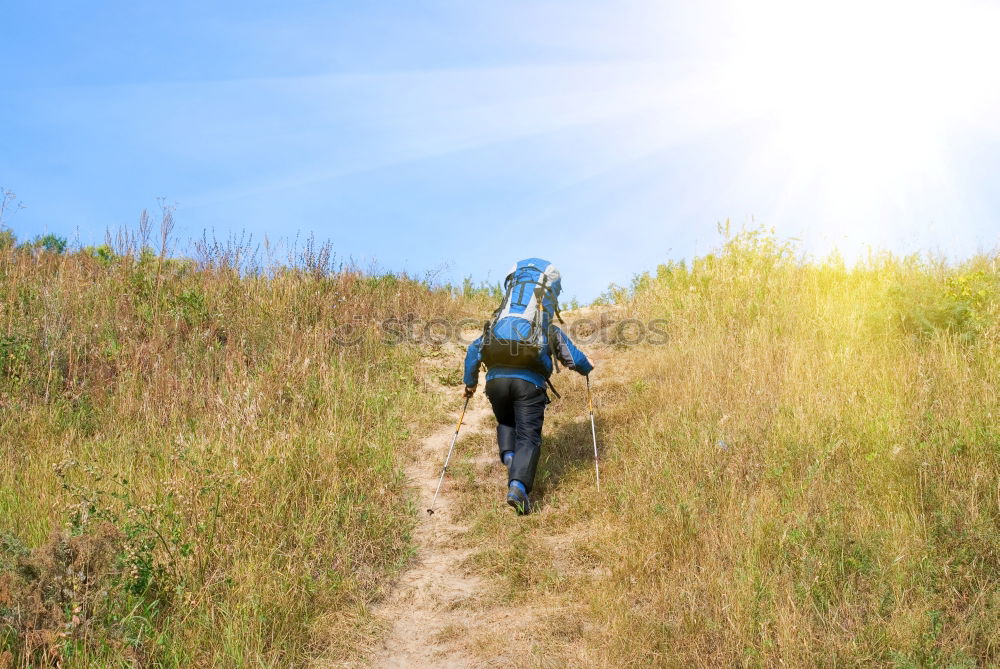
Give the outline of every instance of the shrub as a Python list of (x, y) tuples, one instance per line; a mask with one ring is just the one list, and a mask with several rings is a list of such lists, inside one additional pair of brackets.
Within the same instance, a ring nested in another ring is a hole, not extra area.
[(0, 227), (0, 252), (13, 248), (16, 244), (16, 237), (11, 229)]
[(66, 250), (68, 243), (66, 239), (50, 233), (39, 237), (33, 242), (33, 246), (52, 253), (61, 254)]
[(926, 337), (941, 334), (955, 335), (962, 342), (971, 341), (991, 321), (989, 307), (997, 301), (997, 278), (981, 270), (967, 271), (957, 270), (948, 272), (942, 279), (930, 274), (899, 280), (890, 290), (897, 309), (899, 322), (905, 332)]

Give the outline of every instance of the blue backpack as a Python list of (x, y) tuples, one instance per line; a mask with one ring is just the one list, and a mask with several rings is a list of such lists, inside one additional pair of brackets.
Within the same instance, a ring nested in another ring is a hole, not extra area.
[[(552, 366), (546, 366), (543, 358), (554, 352), (555, 340), (549, 335), (554, 317), (562, 322), (558, 305), (558, 297), (561, 290), (561, 279), (559, 271), (548, 261), (537, 258), (531, 258), (520, 261), (514, 265), (504, 282), (505, 296), (501, 304), (484, 327), (481, 349), (482, 361), (489, 367), (496, 366), (533, 369), (548, 378)], [(552, 356), (552, 365), (556, 364), (557, 357)]]

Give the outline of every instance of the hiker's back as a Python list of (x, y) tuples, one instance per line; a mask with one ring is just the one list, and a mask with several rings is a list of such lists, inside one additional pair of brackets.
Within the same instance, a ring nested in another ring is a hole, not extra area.
[(482, 360), (489, 369), (495, 367), (529, 369), (548, 377), (552, 370), (551, 350), (554, 340), (551, 330), (554, 319), (559, 317), (558, 297), (561, 290), (561, 277), (556, 267), (544, 259), (530, 258), (515, 263), (504, 282), (505, 293), (503, 301), (485, 325), (482, 340)]
[(539, 457), (545, 408), (549, 401), (545, 386), (559, 397), (548, 378), (560, 363), (586, 376), (594, 368), (589, 360), (552, 321), (559, 318), (558, 297), (561, 290), (561, 276), (552, 263), (538, 258), (530, 258), (516, 263), (504, 281), (504, 300), (484, 327), (483, 335), (471, 343), (466, 351), (464, 380), (466, 398), (471, 398), (477, 389), (481, 363), (488, 367), (485, 391), (497, 420), (497, 438), (500, 460), (508, 469), (508, 487), (506, 502), (520, 513), (530, 512), (530, 494)]

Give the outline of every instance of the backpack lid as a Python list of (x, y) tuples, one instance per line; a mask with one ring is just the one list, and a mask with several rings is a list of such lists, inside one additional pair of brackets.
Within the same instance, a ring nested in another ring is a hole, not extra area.
[(512, 281), (530, 279), (542, 283), (551, 290), (554, 296), (558, 297), (561, 291), (561, 275), (558, 269), (549, 261), (539, 258), (529, 258), (519, 261), (512, 266), (505, 279), (504, 286), (508, 288)]

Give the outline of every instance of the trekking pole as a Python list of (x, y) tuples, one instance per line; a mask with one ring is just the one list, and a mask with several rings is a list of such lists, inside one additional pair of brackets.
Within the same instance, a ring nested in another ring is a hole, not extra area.
[(594, 461), (597, 487), (598, 493), (600, 490), (600, 480), (598, 458), (598, 454), (595, 423), (592, 400), (592, 395), (590, 386), (589, 375), (587, 375), (586, 378), (587, 386), (588, 408), (590, 416), (594, 449)]
[(446, 473), (452, 452), (456, 443), (460, 428), (464, 419), (464, 415), (471, 397), (466, 397), (465, 402), (456, 427), (454, 436), (446, 458), (432, 502), (431, 506), (427, 509), (428, 515), (433, 515), (435, 503)]

